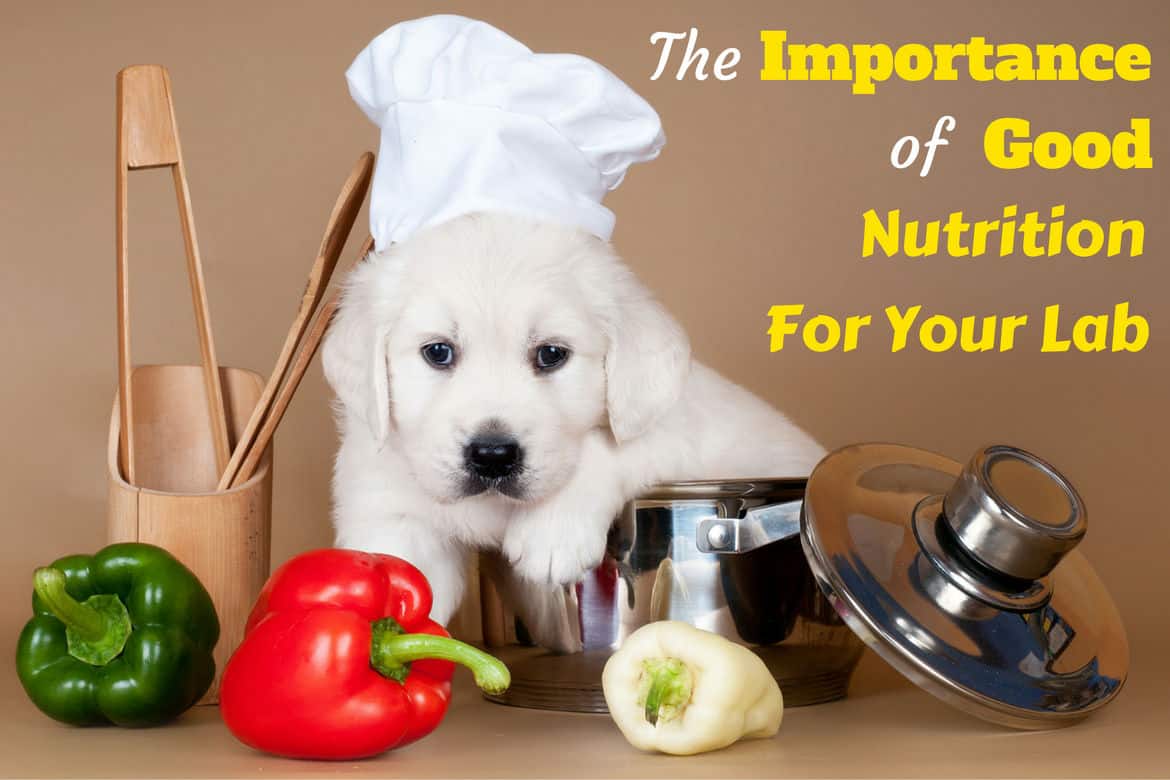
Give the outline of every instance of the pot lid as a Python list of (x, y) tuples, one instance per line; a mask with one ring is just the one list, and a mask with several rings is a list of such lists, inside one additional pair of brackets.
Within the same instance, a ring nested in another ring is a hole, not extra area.
[(1073, 486), (1051, 465), (1030, 453), (1002, 445), (980, 450), (965, 466), (938, 454), (895, 444), (860, 444), (837, 450), (820, 462), (809, 479), (801, 517), (801, 542), (818, 583), (847, 624), (876, 652), (918, 686), (962, 710), (990, 721), (1018, 728), (1049, 728), (1077, 721), (1115, 698), (1126, 679), (1129, 661), (1125, 631), (1114, 603), (1086, 558), (1074, 548), (1086, 532), (1086, 508)]

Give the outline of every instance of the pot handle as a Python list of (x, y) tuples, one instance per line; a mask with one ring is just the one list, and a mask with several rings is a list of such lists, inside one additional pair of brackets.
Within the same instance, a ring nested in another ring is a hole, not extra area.
[(800, 532), (802, 500), (792, 500), (748, 509), (742, 518), (710, 517), (700, 520), (696, 529), (696, 545), (700, 552), (720, 554), (744, 553), (771, 543), (798, 536)]

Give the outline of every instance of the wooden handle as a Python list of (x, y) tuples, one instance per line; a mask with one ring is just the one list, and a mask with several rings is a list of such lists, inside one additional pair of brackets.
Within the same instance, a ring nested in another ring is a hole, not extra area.
[(227, 467), (222, 471), (217, 490), (226, 490), (234, 483), (241, 465), (250, 453), (257, 434), (268, 414), (279, 387), (284, 382), (296, 348), (303, 337), (329, 283), (342, 250), (363, 203), (372, 176), (374, 156), (367, 151), (355, 163), (335, 202), (316, 258), (314, 262), (298, 309), (264, 390), (244, 430), (239, 436)]
[(123, 444), (122, 467), (129, 482), (134, 483), (131, 380), (128, 296), (128, 173), (132, 170), (171, 166), (185, 245), (188, 274), (202, 360), (204, 385), (209, 421), (218, 470), (222, 473), (230, 459), (230, 445), (221, 379), (210, 323), (210, 317), (188, 187), (175, 118), (170, 79), (166, 69), (156, 64), (126, 67), (117, 76), (118, 110), (118, 164), (117, 197), (119, 390), (122, 401), (120, 410)]
[[(230, 487), (238, 487), (250, 479), (282, 419), (285, 412), (321, 342), (340, 300), (340, 293), (336, 290), (321, 308), (313, 325), (304, 342), (286, 381), (275, 401), (272, 410), (265, 420)], [(368, 236), (359, 250), (358, 262), (363, 262), (374, 248), (373, 238)]]
[(251, 478), (293, 397), (305, 372), (312, 360), (331, 321), (339, 301), (339, 295), (336, 290), (321, 308), (313, 325), (306, 337), (305, 342), (290, 370), (288, 378), (282, 387), (273, 404), (271, 411), (267, 416), (230, 487), (234, 488), (245, 483)]
[(363, 262), (373, 250), (374, 246), (374, 240), (372, 236), (367, 236), (359, 249), (357, 262)]
[(120, 438), (118, 464), (123, 478), (130, 484), (136, 484), (133, 433), (133, 405), (131, 383), (131, 365), (129, 307), (128, 248), (128, 201), (127, 182), (130, 154), (130, 118), (126, 109), (125, 86), (129, 75), (124, 70), (116, 79), (117, 144), (116, 149), (116, 269), (117, 342), (119, 415)]

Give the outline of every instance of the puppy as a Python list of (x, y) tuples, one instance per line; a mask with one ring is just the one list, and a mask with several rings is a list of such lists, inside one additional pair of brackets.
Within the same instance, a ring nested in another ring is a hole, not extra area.
[(517, 577), (527, 582), (554, 585), (574, 582), (602, 560), (608, 529), (624, 503), (652, 483), (676, 480), (807, 474), (824, 450), (774, 408), (692, 359), (686, 333), (618, 258), (610, 245), (580, 230), (496, 212), (454, 218), (367, 258), (350, 275), (323, 350), (324, 372), (336, 395), (341, 442), (333, 478), (336, 545), (403, 556), (423, 571), (434, 590), (433, 618), (445, 624), (460, 604), (470, 551), (496, 549)]

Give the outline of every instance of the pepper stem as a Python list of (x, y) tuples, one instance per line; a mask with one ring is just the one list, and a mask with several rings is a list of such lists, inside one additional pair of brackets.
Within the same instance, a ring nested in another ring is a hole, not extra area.
[(470, 669), (474, 675), (476, 685), (489, 694), (500, 694), (510, 686), (510, 674), (506, 666), (496, 658), (470, 645), (452, 638), (423, 633), (406, 634), (400, 624), (392, 618), (383, 618), (373, 623), (370, 654), (372, 667), (383, 675), (399, 682), (404, 682), (409, 671), (409, 662), (426, 659), (438, 659), (458, 663)]
[(666, 722), (681, 716), (691, 698), (693, 685), (693, 674), (684, 662), (674, 658), (653, 658), (643, 661), (643, 674), (641, 679), (640, 696), (644, 701), (644, 714), (646, 719), (652, 726), (656, 726), (660, 720)]
[(67, 593), (64, 573), (52, 567), (42, 567), (34, 571), (34, 591), (41, 601), (55, 617), (65, 625), (68, 651), (75, 658), (96, 666), (105, 665), (121, 653), (132, 630), (132, 623), (125, 606), (117, 596), (110, 594), (97, 594), (80, 603)]

